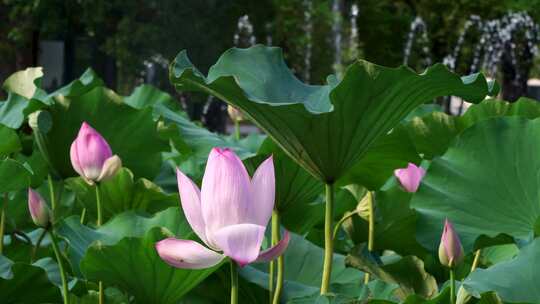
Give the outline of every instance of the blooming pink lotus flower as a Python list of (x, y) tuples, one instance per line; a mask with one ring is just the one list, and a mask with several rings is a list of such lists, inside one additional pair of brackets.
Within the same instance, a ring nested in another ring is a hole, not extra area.
[(452, 223), (446, 218), (444, 227), (438, 252), (440, 261), (442, 265), (452, 268), (460, 264), (464, 257), (464, 251), (462, 246), (458, 235), (454, 229)]
[(38, 192), (30, 188), (28, 190), (28, 205), (31, 217), (33, 221), (36, 225), (44, 228), (48, 226), (50, 222), (50, 211), (43, 198)]
[(416, 192), (419, 186), (421, 181), (425, 174), (425, 170), (423, 168), (419, 167), (412, 163), (409, 163), (407, 167), (408, 168), (398, 169), (393, 172), (395, 176), (398, 180), (405, 191), (410, 192)]
[(241, 266), (256, 262), (267, 262), (282, 254), (285, 250), (289, 241), (289, 235), (287, 231), (282, 240), (273, 247), (261, 252), (261, 246), (264, 236), (265, 230), (273, 209), (275, 194), (275, 182), (273, 161), (272, 157), (265, 160), (259, 167), (251, 180), (242, 162), (233, 151), (228, 149), (214, 148), (209, 155), (202, 183), (202, 190), (198, 188), (195, 183), (179, 170), (177, 170), (177, 177), (182, 209), (193, 230), (206, 245), (206, 247), (194, 241), (171, 238), (164, 239), (156, 244), (156, 248), (159, 255), (169, 265), (179, 268), (198, 269), (211, 267), (221, 262), (225, 257), (229, 257)]
[(122, 165), (121, 160), (117, 155), (113, 155), (110, 146), (102, 136), (87, 123), (83, 122), (78, 134), (71, 146), (70, 153), (71, 162), (74, 169), (82, 178), (90, 184), (108, 179), (114, 175)]

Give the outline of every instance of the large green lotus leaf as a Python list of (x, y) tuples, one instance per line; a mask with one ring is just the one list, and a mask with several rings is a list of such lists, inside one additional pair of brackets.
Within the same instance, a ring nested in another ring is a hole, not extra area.
[(540, 105), (537, 101), (526, 98), (520, 98), (517, 102), (513, 103), (497, 100), (486, 100), (476, 105), (472, 105), (463, 116), (451, 116), (441, 112), (433, 112), (423, 116), (414, 117), (407, 122), (396, 128), (396, 130), (405, 130), (408, 134), (418, 152), (422, 154), (424, 158), (429, 159), (444, 154), (448, 147), (457, 135), (476, 123), (491, 118), (505, 116), (520, 116), (532, 119), (540, 117)]
[(186, 154), (194, 154), (200, 160), (206, 160), (210, 151), (214, 147), (228, 147), (232, 149), (242, 158), (250, 157), (255, 155), (260, 145), (265, 138), (264, 136), (253, 134), (239, 141), (209, 131), (201, 126), (190, 120), (185, 113), (171, 108), (166, 104), (163, 103), (154, 105), (154, 114), (160, 116), (167, 124), (175, 126), (175, 130), (173, 130), (168, 137), (172, 139), (178, 150)]
[[(268, 137), (262, 144), (257, 156), (244, 160), (250, 174), (252, 176), (258, 166), (272, 154), (276, 179), (276, 192), (275, 205), (280, 215), (281, 223), (289, 230), (300, 234), (307, 233), (309, 229), (321, 219), (323, 210), (320, 205), (314, 203), (318, 197), (323, 191), (323, 185), (289, 157)], [(297, 220), (300, 216), (303, 220), (301, 221)]]
[[(126, 168), (122, 168), (115, 176), (110, 179), (100, 183), (100, 189), (103, 217), (106, 220), (118, 214), (128, 210), (147, 211), (145, 212), (153, 213), (173, 206), (177, 206), (179, 201), (177, 194), (167, 194), (155, 184), (148, 180), (143, 178), (135, 180), (131, 171)], [(87, 210), (87, 214), (91, 219), (95, 219), (97, 215), (95, 186), (88, 185), (83, 179), (78, 177), (65, 180), (70, 189), (75, 192), (78, 200)]]
[[(401, 302), (403, 304), (451, 304), (449, 300), (450, 295), (450, 291), (448, 287), (440, 292), (437, 296), (431, 299), (427, 299), (419, 295), (413, 295), (409, 296), (406, 300)], [(373, 304), (393, 304), (397, 302), (385, 300), (372, 300), (368, 303)], [(499, 304), (501, 303), (496, 303)]]
[(490, 89), (483, 76), (478, 74), (460, 78), (442, 65), (436, 65), (420, 75), (405, 67), (395, 69), (383, 67), (361, 60), (355, 62), (347, 70), (343, 79), (339, 82), (333, 77), (329, 77), (329, 85), (314, 86), (301, 83), (286, 66), (280, 49), (258, 45), (247, 49), (231, 49), (225, 52), (205, 77), (192, 65), (184, 50), (177, 56), (170, 69), (170, 78), (177, 89), (199, 91), (213, 95), (239, 108), (262, 129), (296, 161), (316, 177), (327, 182), (333, 182), (340, 178), (350, 167), (358, 161), (376, 139), (387, 132), (419, 105), (443, 95), (455, 95), (476, 103), (483, 99)]
[[(386, 187), (374, 193), (375, 220), (374, 233), (374, 249), (379, 251), (390, 250), (394, 251), (402, 255), (413, 255), (421, 257), (427, 253), (425, 249), (416, 241), (416, 223), (417, 217), (415, 212), (410, 208), (409, 204), (412, 194), (405, 191), (394, 181), (390, 181)], [(361, 216), (355, 215), (343, 223), (343, 227), (352, 241), (356, 244), (367, 243), (368, 231), (368, 223), (366, 213)], [(367, 210), (367, 206), (362, 206), (367, 200), (359, 200), (358, 211)]]
[[(444, 155), (433, 160), (418, 191), (411, 200), (411, 207), (416, 209), (419, 215), (417, 225), (417, 238), (422, 245), (434, 252), (438, 246), (445, 218), (450, 219), (458, 232), (466, 251), (472, 250), (479, 236), (494, 238), (501, 234), (524, 239), (531, 237), (540, 214), (539, 180), (540, 160), (537, 156), (540, 151), (540, 142), (533, 139), (540, 137), (540, 119), (530, 120), (519, 117), (506, 117), (487, 120), (477, 123), (459, 135)], [(487, 244), (476, 243), (478, 248)]]
[(79, 265), (89, 246), (94, 242), (98, 241), (102, 245), (113, 245), (117, 243), (124, 237), (141, 237), (150, 229), (156, 227), (161, 227), (170, 231), (175, 235), (182, 238), (188, 238), (192, 236), (192, 232), (189, 225), (178, 207), (173, 207), (157, 213), (150, 217), (145, 217), (138, 215), (133, 211), (129, 211), (118, 215), (98, 229), (93, 229), (81, 224), (78, 216), (73, 216), (63, 220), (58, 226), (57, 231), (69, 244), (68, 256), (73, 269), (76, 273), (80, 274)]
[(478, 269), (466, 278), (463, 283), (464, 288), (472, 295), (479, 298), (481, 294), (490, 291), (494, 291), (504, 302), (515, 303), (540, 303), (540, 290), (539, 286), (540, 276), (540, 239), (535, 239), (532, 243), (522, 248), (517, 256), (513, 259), (507, 262), (503, 262), (486, 269)]
[(2, 302), (7, 304), (24, 303), (32, 304), (37, 303), (61, 303), (61, 297), (60, 289), (55, 286), (48, 278), (44, 269), (40, 267), (18, 262), (13, 263), (12, 261), (3, 256), (0, 256), (0, 293)]
[(16, 72), (8, 77), (4, 82), (2, 87), (9, 92), (15, 93), (28, 99), (32, 98), (38, 89), (35, 83), (35, 81), (43, 77), (43, 67), (36, 67), (34, 68), (29, 68)]
[[(288, 247), (284, 254), (285, 271), (284, 275), (283, 300), (287, 300), (299, 297), (308, 296), (319, 293), (323, 263), (323, 249), (311, 243), (299, 235), (292, 234), (290, 242)], [(361, 282), (363, 277), (363, 273), (355, 269), (345, 267), (345, 256), (338, 254), (334, 254), (334, 262), (332, 272), (332, 278), (331, 291), (336, 292), (343, 290), (348, 290), (351, 294), (347, 294), (350, 296), (358, 296), (361, 291)], [(247, 280), (256, 284), (264, 288), (268, 288), (268, 264), (253, 264), (243, 268), (240, 272), (241, 276)]]
[(5, 126), (0, 124), (0, 139), (1, 137), (0, 146), (0, 157), (4, 157), (17, 152), (21, 150), (21, 143), (19, 137), (15, 131)]
[(287, 304), (359, 304), (364, 302), (349, 296), (337, 294), (327, 295), (322, 295), (314, 294), (314, 295), (298, 298), (293, 299), (287, 302)]
[(103, 87), (96, 87), (84, 93), (81, 87), (77, 89), (83, 94), (70, 97), (59, 95), (55, 98), (56, 102), (49, 109), (53, 121), (51, 130), (45, 135), (52, 163), (59, 173), (64, 177), (76, 175), (71, 166), (69, 154), (70, 147), (78, 132), (83, 121), (87, 122), (95, 129), (108, 141), (114, 154), (119, 155), (124, 165), (132, 170), (135, 175), (141, 177), (154, 178), (159, 171), (161, 163), (161, 151), (166, 150), (168, 146), (166, 141), (159, 138), (157, 130), (157, 125), (152, 116), (152, 109), (137, 110), (124, 103), (122, 97)]
[(14, 93), (9, 93), (7, 99), (4, 101), (0, 101), (0, 124), (12, 129), (18, 129), (22, 124), (25, 118), (26, 110), (29, 106), (29, 101), (22, 96)]
[(12, 159), (6, 159), (0, 160), (0, 193), (4, 193), (18, 190), (27, 188), (30, 184), (31, 177), (32, 173), (24, 165), (17, 161)]
[(343, 184), (359, 184), (371, 190), (377, 190), (392, 176), (395, 169), (407, 167), (407, 163), (419, 163), (421, 159), (417, 152), (416, 148), (406, 131), (400, 128), (396, 128), (389, 133), (378, 137), (361, 158), (360, 161), (355, 164), (351, 168), (339, 182)]
[(95, 281), (101, 281), (107, 285), (116, 286), (134, 296), (136, 303), (145, 303), (176, 304), (185, 294), (218, 268), (220, 264), (211, 268), (199, 270), (178, 269), (170, 266), (161, 260), (155, 248), (156, 242), (172, 235), (161, 228), (154, 228), (146, 233), (143, 238), (125, 238), (114, 245), (104, 245), (100, 243), (96, 243), (90, 247), (81, 262), (81, 269), (86, 278)]
[(157, 104), (168, 104), (175, 103), (175, 100), (167, 93), (158, 89), (152, 85), (144, 84), (137, 87), (133, 90), (132, 94), (124, 98), (124, 102), (134, 108), (138, 109), (142, 109), (146, 107), (151, 107)]
[(346, 259), (346, 263), (350, 266), (372, 274), (376, 278), (390, 284), (395, 284), (399, 286), (394, 292), (399, 299), (404, 300), (409, 296), (415, 294), (428, 298), (435, 296), (438, 292), (438, 287), (435, 278), (424, 269), (424, 262), (415, 256), (407, 256), (395, 261), (385, 264), (380, 264), (365, 254), (365, 250), (364, 246), (359, 246), (353, 254), (349, 254)]

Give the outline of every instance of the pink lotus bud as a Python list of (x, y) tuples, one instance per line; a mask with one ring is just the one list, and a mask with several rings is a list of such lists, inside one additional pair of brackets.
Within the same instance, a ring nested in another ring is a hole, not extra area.
[(275, 196), (275, 181), (273, 160), (271, 156), (261, 164), (251, 179), (242, 162), (234, 152), (228, 149), (214, 148), (209, 156), (200, 191), (195, 183), (178, 169), (177, 174), (181, 205), (186, 218), (195, 233), (206, 246), (191, 240), (183, 240), (171, 238), (160, 241), (156, 245), (156, 250), (163, 260), (174, 267), (195, 269), (212, 267), (228, 257), (241, 266), (251, 263), (270, 261), (283, 253), (286, 249), (290, 238), (287, 231), (284, 236), (274, 247), (261, 252), (261, 246), (266, 228), (273, 209)]
[(455, 231), (451, 222), (446, 219), (442, 236), (438, 252), (439, 256), (440, 263), (445, 266), (452, 268), (458, 265), (463, 261), (464, 255), (464, 251), (462, 246), (458, 235)]
[(393, 172), (395, 176), (398, 180), (405, 191), (410, 192), (416, 192), (419, 186), (421, 181), (425, 174), (425, 170), (423, 168), (419, 167), (412, 163), (409, 163), (407, 167), (408, 168), (398, 169)]
[(45, 201), (39, 193), (29, 188), (28, 191), (28, 205), (31, 217), (33, 221), (36, 225), (44, 228), (48, 226), (50, 221), (50, 212), (47, 205)]
[(113, 176), (122, 165), (121, 160), (118, 156), (112, 154), (111, 148), (104, 138), (86, 122), (83, 123), (78, 134), (71, 146), (70, 153), (71, 162), (74, 169), (84, 180), (91, 184), (94, 182), (105, 180)]
[(228, 104), (227, 111), (232, 121), (239, 122), (245, 120), (244, 116), (241, 111), (234, 107)]

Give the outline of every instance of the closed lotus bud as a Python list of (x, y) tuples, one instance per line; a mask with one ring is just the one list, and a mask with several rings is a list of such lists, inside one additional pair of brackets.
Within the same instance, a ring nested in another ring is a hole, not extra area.
[(71, 146), (70, 153), (71, 162), (74, 169), (82, 178), (90, 184), (108, 179), (113, 176), (122, 166), (121, 159), (117, 156), (112, 154), (111, 148), (105, 139), (87, 123), (84, 121), (77, 136)]
[(453, 268), (458, 265), (463, 261), (464, 255), (464, 251), (462, 246), (458, 235), (454, 229), (450, 221), (446, 218), (444, 227), (438, 252), (439, 258), (441, 264), (450, 268)]
[(404, 190), (411, 193), (416, 192), (421, 182), (421, 181), (425, 174), (425, 170), (423, 168), (419, 167), (412, 163), (409, 163), (407, 168), (400, 169), (394, 170), (394, 174)]
[(245, 120), (245, 118), (243, 114), (236, 108), (228, 104), (227, 111), (232, 121), (237, 122), (239, 122)]
[(31, 217), (33, 221), (36, 225), (44, 228), (48, 226), (50, 222), (50, 212), (47, 205), (46, 205), (45, 201), (39, 193), (29, 188), (28, 191), (28, 205)]

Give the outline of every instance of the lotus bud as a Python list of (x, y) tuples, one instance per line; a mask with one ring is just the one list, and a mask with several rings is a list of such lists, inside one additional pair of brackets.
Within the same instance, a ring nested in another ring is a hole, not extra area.
[(421, 181), (425, 174), (425, 170), (423, 168), (419, 167), (412, 163), (409, 163), (407, 167), (408, 168), (398, 169), (393, 172), (395, 176), (405, 191), (413, 193), (417, 191)]
[(229, 116), (233, 122), (239, 122), (245, 120), (245, 118), (241, 111), (240, 111), (236, 108), (230, 105), (228, 105), (227, 110)]
[(450, 268), (453, 268), (458, 265), (463, 261), (464, 255), (464, 251), (462, 246), (458, 235), (454, 229), (450, 221), (446, 218), (444, 227), (438, 252), (439, 258), (441, 264)]
[(34, 223), (38, 226), (45, 228), (49, 225), (50, 221), (50, 212), (46, 203), (42, 196), (38, 192), (33, 190), (30, 187), (28, 190), (28, 205), (31, 217)]
[(108, 179), (113, 176), (122, 167), (121, 159), (117, 156), (112, 154), (111, 148), (105, 139), (87, 123), (84, 121), (77, 136), (71, 146), (70, 153), (71, 162), (74, 169), (84, 180), (90, 184)]

